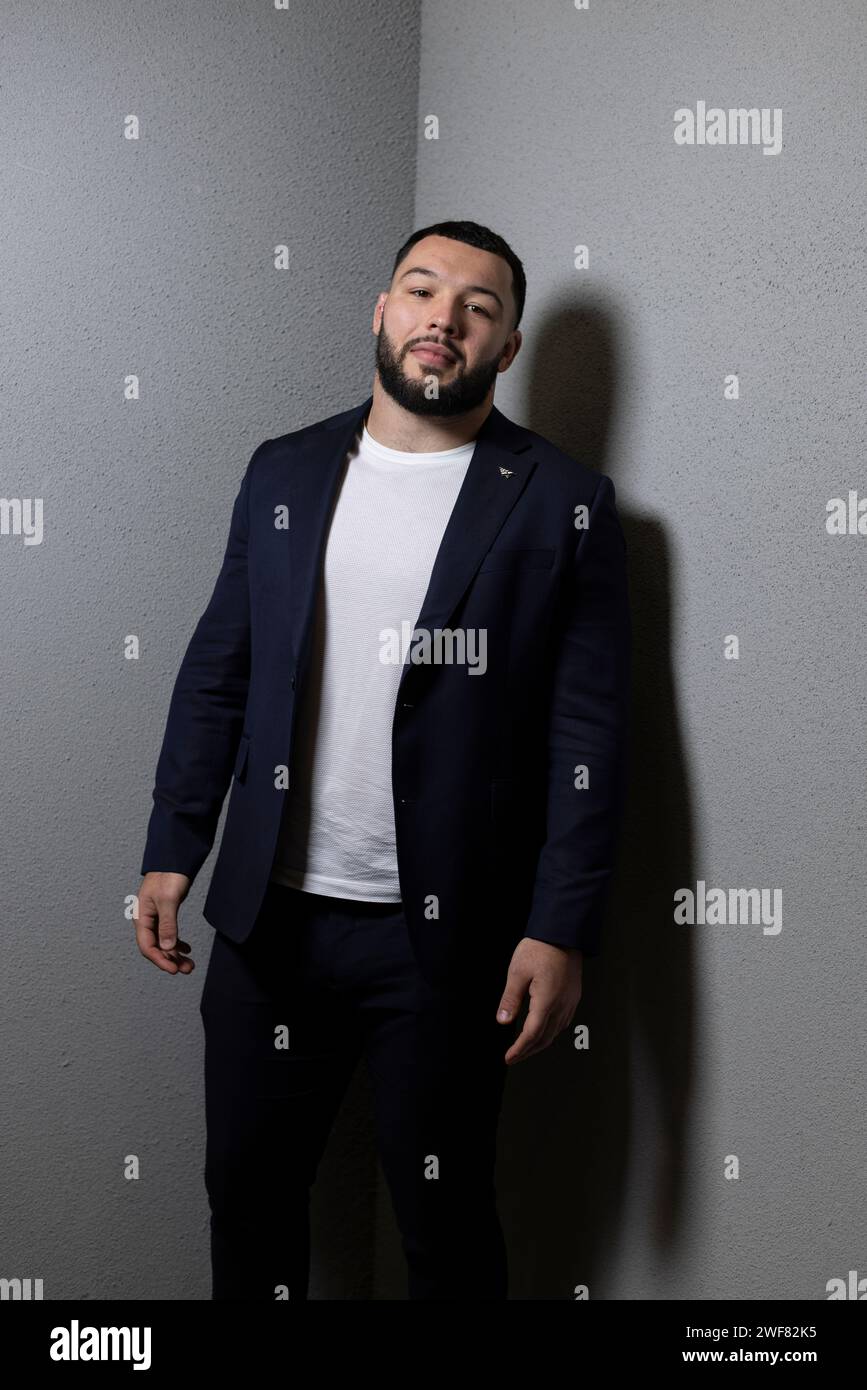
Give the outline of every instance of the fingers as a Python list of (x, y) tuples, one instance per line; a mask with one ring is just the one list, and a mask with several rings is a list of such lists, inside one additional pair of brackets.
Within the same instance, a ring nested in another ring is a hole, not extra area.
[(177, 968), (168, 973), (190, 974), (195, 967), (192, 959), (187, 959), (184, 954), (190, 952), (190, 945), (184, 941), (178, 940), (174, 949), (170, 951), (165, 951), (158, 947), (158, 952), (167, 960), (172, 962)]
[(160, 949), (166, 952), (171, 952), (177, 945), (177, 906), (173, 900), (161, 899), (154, 899), (157, 912), (157, 920), (156, 924)]
[(511, 1065), (524, 1060), (547, 1047), (552, 1038), (547, 1036), (544, 1021), (531, 1023), (529, 1013), (520, 1034), (504, 1056), (505, 1064)]
[(513, 958), (508, 970), (506, 983), (497, 1012), (497, 1020), (502, 1023), (508, 1023), (516, 1017), (525, 995), (527, 987), (532, 977), (531, 973), (517, 961)]
[(581, 995), (581, 970), (583, 953), (577, 949), (557, 947), (524, 937), (516, 947), (509, 967), (506, 984), (497, 1013), (498, 1022), (507, 1023), (515, 1019), (529, 985), (529, 1008), (521, 1033), (503, 1057), (507, 1065), (523, 1060), (547, 1048), (569, 1024)]
[(189, 944), (179, 939), (172, 950), (166, 951), (157, 944), (155, 929), (138, 925), (136, 932), (137, 943), (142, 954), (160, 969), (171, 974), (190, 974), (195, 967), (194, 961), (185, 957), (191, 948)]
[(135, 919), (137, 944), (142, 955), (166, 973), (175, 974), (190, 974), (195, 967), (194, 960), (186, 958), (191, 948), (189, 943), (179, 940), (177, 934), (177, 902), (173, 897), (168, 899), (157, 898), (150, 892), (140, 891), (138, 902), (138, 915)]
[(553, 999), (543, 1002), (538, 998), (531, 997), (530, 1007), (520, 1034), (506, 1053), (504, 1059), (507, 1065), (512, 1065), (545, 1050), (562, 1031), (565, 1026)]
[[(509, 966), (506, 983), (497, 1012), (497, 1020), (502, 1024), (510, 1023), (516, 1018), (533, 977), (531, 969), (521, 963), (520, 955), (517, 951)], [(546, 1010), (542, 1005), (538, 990), (534, 993), (531, 988), (530, 1008), (521, 1033), (506, 1053), (504, 1059), (507, 1065), (529, 1055), (544, 1025)]]

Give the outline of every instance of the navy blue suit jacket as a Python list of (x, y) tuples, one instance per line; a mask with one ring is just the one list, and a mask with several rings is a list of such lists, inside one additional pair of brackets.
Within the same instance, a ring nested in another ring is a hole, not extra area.
[[(478, 966), (502, 968), (522, 935), (597, 955), (626, 784), (631, 641), (626, 546), (616, 509), (614, 483), (492, 408), (484, 424), (440, 545), (415, 629), (486, 628), (487, 671), (472, 676), (465, 664), (404, 664), (393, 715), (392, 782), (400, 889), (414, 952), (427, 979), (441, 984)], [(252, 930), (270, 879), (284, 799), (280, 768), (291, 770), (296, 706), (309, 667), (316, 589), (330, 515), (347, 450), (373, 400), (260, 445), (252, 455), (236, 497), (223, 562), (212, 596), (193, 633), (174, 686), (159, 760), (141, 872), (174, 871), (194, 878), (211, 850), (226, 792), (232, 782), (224, 833), (203, 911), (208, 923), (240, 944)], [(275, 525), (276, 508), (288, 507), (288, 529)]]

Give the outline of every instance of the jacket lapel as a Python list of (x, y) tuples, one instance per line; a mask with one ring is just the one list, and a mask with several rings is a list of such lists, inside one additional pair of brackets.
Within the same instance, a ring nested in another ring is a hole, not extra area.
[[(428, 630), (445, 627), (536, 467), (529, 436), (494, 406), (483, 424), (465, 476), (439, 546), (422, 606), (414, 627)], [(304, 663), (317, 598), (321, 568), (333, 508), (342, 478), (345, 456), (372, 403), (372, 395), (357, 408), (322, 429), (313, 430), (295, 449), (289, 471), (289, 593), (293, 648)], [(406, 665), (401, 678), (401, 689), (409, 672), (425, 669)]]

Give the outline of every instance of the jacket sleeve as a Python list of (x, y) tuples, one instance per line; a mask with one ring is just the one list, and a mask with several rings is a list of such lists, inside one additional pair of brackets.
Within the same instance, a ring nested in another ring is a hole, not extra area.
[(250, 615), (247, 566), (250, 478), (256, 460), (267, 440), (252, 454), (234, 503), (227, 546), (211, 598), (192, 635), (174, 684), (156, 776), (141, 872), (157, 871), (183, 873), (193, 880), (211, 850), (224, 798), (230, 782), (245, 715), (250, 669)]
[[(540, 851), (526, 936), (593, 955), (599, 954), (605, 908), (613, 869), (626, 789), (631, 672), (631, 635), (626, 542), (616, 510), (614, 483), (602, 474), (591, 505), (586, 528), (579, 538), (558, 629), (548, 730), (547, 813), (545, 838)], [(576, 788), (577, 767), (587, 766), (586, 787)]]

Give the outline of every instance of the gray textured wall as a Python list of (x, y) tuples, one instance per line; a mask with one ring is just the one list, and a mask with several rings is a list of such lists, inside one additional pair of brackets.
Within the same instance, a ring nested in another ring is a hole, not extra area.
[[(576, 1052), (567, 1036), (508, 1078), (499, 1182), (516, 1298), (569, 1298), (580, 1283), (596, 1298), (824, 1298), (826, 1281), (864, 1263), (863, 926), (864, 741), (860, 615), (865, 537), (826, 534), (825, 503), (863, 484), (863, 79), (867, 18), (860, 4), (625, 4), (435, 0), (414, 5), (321, 3), (280, 13), (264, 2), (54, 6), (6, 2), (4, 83), (3, 496), (44, 498), (43, 544), (0, 536), (4, 598), (5, 810), (0, 898), (4, 921), (2, 1277), (43, 1277), (46, 1298), (207, 1298), (208, 1289), (199, 995), (212, 932), (199, 915), (210, 869), (206, 864), (181, 912), (198, 967), (189, 980), (159, 974), (138, 956), (122, 904), (136, 888), (155, 760), (177, 663), (213, 584), (240, 475), (258, 441), (360, 400), (371, 380), (370, 311), (394, 250), (411, 225), (457, 215), (489, 223), (512, 241), (529, 274), (524, 348), (496, 395), (501, 408), (612, 475), (630, 543), (636, 634), (635, 773), (606, 955), (585, 969), (589, 1052)], [(360, 1072), (326, 1159), (314, 1207), (313, 1297), (402, 1297), (403, 1270), (371, 1150), (365, 1079)], [(674, 145), (672, 113), (697, 101), (783, 109), (783, 152)], [(710, 886), (783, 888), (783, 928), (772, 937), (755, 924), (675, 926), (671, 895), (701, 878)], [(293, 271), (274, 271), (271, 250), (289, 244)], [(122, 399), (127, 374), (140, 375), (141, 400)], [(725, 374), (738, 373), (741, 399), (723, 399)], [(140, 116), (140, 140), (121, 138), (127, 114)], [(141, 638), (140, 660), (123, 659), (128, 633)], [(140, 1158), (141, 1180), (124, 1179), (125, 1155)], [(575, 245), (590, 247), (589, 270), (573, 268)], [(740, 637), (740, 659), (724, 659), (726, 635)], [(422, 136), (429, 113), (440, 118), (439, 140)]]
[[(818, 7), (787, 3), (592, 2), (585, 13), (567, 3), (434, 0), (424, 6), (419, 116), (439, 116), (439, 140), (419, 139), (417, 222), (468, 215), (501, 231), (524, 259), (529, 285), (524, 348), (497, 391), (498, 406), (613, 476), (630, 549), (636, 641), (635, 772), (606, 955), (588, 964), (578, 1021), (590, 1023), (591, 1049), (578, 1053), (566, 1038), (510, 1075), (503, 1121), (501, 1183), (516, 1298), (569, 1298), (580, 1283), (597, 1299), (826, 1298), (827, 1280), (865, 1267), (863, 1024), (865, 784), (863, 606), (866, 537), (826, 534), (826, 502), (855, 488), (865, 497), (864, 149), (867, 12), (858, 0)], [(783, 109), (781, 154), (765, 156), (758, 146), (676, 146), (673, 112), (697, 104)], [(760, 924), (674, 925), (673, 892), (700, 879), (717, 888), (782, 888), (782, 931), (766, 936)], [(740, 399), (724, 400), (724, 376), (739, 374)], [(575, 245), (589, 246), (589, 270), (573, 268)], [(726, 635), (740, 637), (739, 660), (724, 659)], [(725, 1177), (726, 1155), (739, 1158), (739, 1178)]]
[[(235, 492), (255, 445), (365, 398), (373, 370), (372, 311), (397, 246), (413, 226), (419, 15), (398, 0), (357, 7), (330, 0), (277, 13), (270, 3), (53, 4), (4, 2), (3, 133), (3, 497), (43, 497), (43, 543), (0, 535), (3, 596), (4, 826), (0, 896), (4, 926), (1, 1277), (43, 1278), (45, 1298), (209, 1298), (201, 1026), (196, 1008), (213, 935), (200, 913), (211, 865), (199, 875), (179, 917), (197, 967), (188, 979), (159, 972), (138, 954), (124, 899), (137, 890), (156, 759), (177, 666), (217, 575)], [(313, 1297), (371, 1297), (371, 1275), (354, 1254), (373, 1238), (377, 1177), (361, 1072), (327, 1158), (314, 1210), (318, 1252), (310, 1289)], [(273, 269), (273, 247), (289, 246), (292, 270)], [(141, 120), (138, 141), (123, 139), (123, 123), (131, 112)], [(124, 378), (140, 377), (140, 400), (124, 401)], [(127, 634), (140, 639), (140, 659), (123, 659)], [(139, 1181), (123, 1177), (130, 1153), (141, 1161)]]

